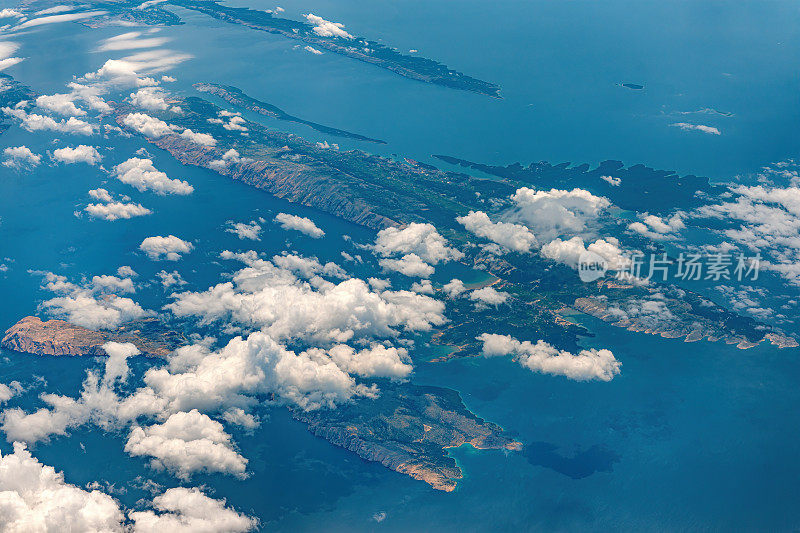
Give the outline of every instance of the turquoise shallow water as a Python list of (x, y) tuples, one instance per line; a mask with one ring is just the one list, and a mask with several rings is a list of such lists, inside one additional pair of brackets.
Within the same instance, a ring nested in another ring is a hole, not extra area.
[[(512, 2), (411, 2), (400, 7), (372, 2), (290, 2), (283, 5), (291, 16), (310, 11), (347, 24), (348, 30), (425, 54), (465, 72), (501, 84), (505, 99), (498, 100), (427, 86), (330, 54), (314, 56), (277, 37), (236, 28), (178, 9), (188, 24), (163, 30), (173, 49), (197, 56), (174, 70), (175, 89), (189, 95), (194, 81), (226, 82), (303, 118), (390, 141), (367, 149), (425, 159), (434, 152), (494, 163), (537, 160), (594, 162), (610, 158), (726, 179), (798, 153), (798, 8), (791, 2), (756, 3)], [(796, 456), (797, 351), (779, 351), (767, 346), (744, 351), (720, 344), (693, 344), (633, 334), (588, 319), (597, 336), (585, 342), (612, 349), (624, 367), (612, 383), (578, 383), (530, 373), (509, 361), (469, 359), (430, 365), (424, 346), (418, 352), (414, 381), (459, 389), (468, 408), (514, 432), (530, 446), (527, 455), (453, 450), (466, 475), (455, 493), (444, 494), (315, 438), (281, 409), (263, 410), (264, 426), (252, 435), (233, 433), (244, 455), (251, 459), (252, 478), (244, 482), (216, 475), (196, 478), (237, 508), (260, 517), (265, 529), (282, 531), (325, 530), (434, 530), (791, 530), (800, 523), (795, 497), (800, 466)], [(364, 242), (373, 234), (322, 213), (292, 205), (203, 170), (180, 166), (166, 154), (150, 148), (156, 167), (195, 186), (193, 196), (165, 198), (138, 192), (87, 166), (41, 166), (34, 175), (0, 171), (0, 256), (14, 259), (0, 279), (0, 323), (5, 326), (34, 311), (45, 295), (28, 269), (53, 271), (73, 277), (109, 273), (126, 263), (148, 280), (161, 268), (179, 268), (192, 288), (205, 288), (235, 267), (215, 261), (220, 250), (296, 251), (338, 261), (344, 233)], [(27, 60), (7, 71), (41, 92), (58, 92), (71, 77), (98, 68), (108, 56), (92, 51), (101, 39), (122, 32), (117, 28), (87, 32), (66, 24), (20, 38)], [(66, 473), (67, 480), (80, 485), (100, 479), (119, 487), (140, 474), (171, 487), (176, 481), (123, 454), (123, 436), (85, 429), (36, 447), (36, 456)], [(100, 364), (94, 360), (46, 359), (3, 353), (0, 381), (47, 379), (21, 399), (21, 406), (34, 407), (39, 391), (76, 392), (85, 369)], [(226, 221), (270, 217), (280, 211), (309, 216), (333, 238), (317, 242), (267, 225), (262, 241), (253, 245), (221, 230)], [(86, 190), (100, 186), (131, 197), (155, 211), (150, 217), (110, 223), (72, 215), (87, 203)], [(145, 236), (171, 233), (194, 242), (197, 248), (177, 265), (150, 262), (133, 251)], [(5, 146), (27, 145), (37, 152), (86, 140), (29, 134), (14, 127), (1, 137)], [(104, 153), (106, 166), (120, 162), (146, 143), (138, 139), (114, 139)], [(667, 126), (679, 120), (718, 125), (723, 136), (689, 134)], [(153, 284), (136, 295), (142, 306), (157, 308), (163, 303), (163, 289)], [(261, 119), (267, 124), (317, 140), (335, 141), (307, 128)], [(733, 113), (734, 117), (672, 114), (708, 107)], [(147, 493), (130, 487), (114, 495), (130, 506)], [(644, 84), (641, 93), (616, 86), (620, 81)], [(378, 524), (372, 516), (383, 511), (387, 517)], [(363, 146), (335, 138), (344, 147)]]

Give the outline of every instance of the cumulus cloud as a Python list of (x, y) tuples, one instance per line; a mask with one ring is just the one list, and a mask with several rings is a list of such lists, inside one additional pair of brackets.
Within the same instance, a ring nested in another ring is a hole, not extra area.
[(72, 117), (66, 120), (57, 121), (51, 117), (37, 114), (28, 114), (24, 109), (3, 107), (2, 110), (6, 115), (19, 119), (21, 128), (31, 132), (47, 130), (70, 134), (91, 135), (95, 133), (97, 126), (88, 123), (82, 120)]
[(376, 237), (373, 249), (378, 255), (385, 257), (396, 255), (414, 254), (427, 263), (434, 265), (452, 260), (460, 260), (464, 254), (454, 248), (448, 246), (447, 241), (436, 229), (431, 223), (413, 223), (401, 229), (392, 227), (379, 231)]
[(122, 182), (130, 185), (143, 192), (149, 190), (161, 195), (170, 194), (187, 195), (193, 192), (193, 187), (185, 181), (177, 179), (171, 179), (163, 172), (159, 171), (154, 167), (151, 159), (133, 157), (114, 167), (113, 172), (116, 178)]
[(577, 355), (563, 350), (559, 350), (544, 341), (540, 340), (534, 344), (528, 341), (521, 342), (511, 336), (484, 333), (476, 338), (484, 343), (482, 351), (484, 356), (512, 355), (519, 364), (535, 372), (556, 375), (561, 375), (573, 380), (582, 381), (592, 380), (611, 381), (620, 371), (621, 363), (616, 360), (612, 352), (606, 349), (593, 349), (581, 350)]
[(4, 158), (2, 165), (19, 170), (33, 168), (39, 165), (41, 161), (41, 156), (33, 153), (28, 147), (23, 146), (5, 148), (3, 152)]
[(60, 148), (53, 151), (53, 160), (69, 164), (83, 162), (93, 166), (98, 163), (103, 159), (95, 147), (86, 145), (79, 145), (74, 148), (68, 147)]
[(186, 284), (186, 281), (182, 277), (177, 271), (168, 272), (163, 269), (156, 274), (164, 288), (168, 288), (174, 286), (181, 286)]
[(324, 236), (325, 232), (317, 226), (313, 221), (306, 217), (302, 217), (285, 213), (280, 213), (275, 217), (275, 221), (285, 230), (295, 230), (305, 234), (313, 238), (320, 238)]
[(386, 270), (397, 271), (404, 275), (411, 277), (419, 277), (426, 278), (431, 276), (434, 272), (435, 268), (424, 261), (417, 254), (411, 253), (403, 256), (399, 259), (384, 258), (379, 260), (379, 264)]
[(122, 219), (129, 219), (135, 217), (148, 215), (152, 213), (149, 209), (140, 204), (115, 201), (106, 189), (99, 188), (94, 190), (89, 191), (90, 196), (105, 203), (97, 204), (88, 204), (83, 211), (94, 217), (110, 221)]
[(46, 271), (42, 288), (60, 295), (43, 302), (40, 306), (53, 316), (64, 319), (71, 323), (91, 329), (113, 329), (125, 322), (144, 317), (149, 313), (129, 298), (117, 296), (116, 292), (133, 292), (133, 282), (128, 278), (118, 278), (114, 276), (96, 276), (89, 282), (79, 285), (68, 281), (65, 277)]
[(469, 298), (479, 304), (491, 305), (496, 306), (506, 302), (509, 296), (507, 292), (498, 291), (490, 286), (489, 286), (475, 290), (470, 293)]
[(227, 473), (244, 477), (248, 460), (233, 449), (230, 435), (224, 432), (223, 425), (194, 409), (188, 412), (177, 412), (168, 417), (164, 423), (143, 427), (134, 427), (129, 434), (124, 450), (131, 455), (152, 457), (151, 466), (157, 469), (166, 469), (183, 479), (187, 479), (195, 472), (214, 472)]
[(12, 17), (20, 18), (24, 16), (23, 13), (15, 9), (7, 8), (3, 8), (5, 9), (0, 10), (0, 18), (14, 18)]
[(235, 234), (241, 239), (248, 239), (258, 241), (260, 240), (260, 235), (262, 228), (258, 222), (252, 220), (249, 224), (245, 223), (236, 223), (230, 220), (229, 227), (224, 231)]
[(23, 391), (22, 385), (17, 381), (12, 381), (8, 384), (0, 384), (0, 404), (1, 404), (6, 402)]
[(321, 55), (324, 53), (319, 50), (309, 45), (306, 45), (303, 49), (306, 51), (315, 55)]
[(609, 176), (601, 176), (600, 179), (606, 182), (610, 185), (614, 187), (618, 187), (621, 183), (621, 178), (617, 177)]
[(179, 135), (182, 137), (189, 140), (194, 143), (206, 146), (215, 146), (217, 141), (214, 137), (209, 134), (197, 132), (191, 131), (193, 130), (187, 128)]
[(324, 19), (311, 13), (304, 15), (308, 22), (313, 25), (312, 30), (318, 35), (322, 37), (337, 37), (345, 39), (353, 39), (354, 37), (345, 31), (343, 24), (331, 22)]
[[(322, 270), (306, 271), (299, 269), (293, 271), (257, 257), (255, 253), (233, 254), (226, 252), (222, 257), (244, 261), (247, 266), (234, 274), (231, 281), (218, 284), (203, 292), (188, 292), (175, 295), (176, 301), (166, 307), (178, 317), (197, 316), (205, 324), (221, 322), (251, 330), (256, 329), (263, 330), (277, 340), (303, 338), (326, 342), (345, 342), (357, 337), (396, 337), (401, 332), (397, 328), (408, 331), (428, 331), (435, 325), (444, 324), (444, 304), (430, 297), (408, 291), (373, 290), (361, 279), (347, 279), (336, 284), (318, 277)], [(297, 276), (311, 273), (312, 278), (305, 280)], [(293, 305), (286, 307), (286, 301), (291, 301)]]
[(151, 260), (159, 260), (164, 259), (172, 261), (180, 260), (181, 254), (189, 253), (194, 247), (191, 242), (185, 241), (173, 235), (166, 236), (168, 237), (158, 236), (153, 236), (145, 238), (140, 245), (139, 249), (147, 254)]
[(687, 123), (683, 122), (676, 123), (670, 124), (670, 126), (677, 127), (685, 131), (697, 131), (708, 134), (715, 135), (721, 135), (721, 131), (715, 127), (704, 125)]
[(165, 111), (169, 109), (175, 112), (180, 111), (180, 108), (172, 106), (167, 101), (166, 93), (161, 89), (157, 87), (142, 87), (135, 93), (131, 93), (129, 97), (133, 105), (152, 111)]
[[(2, 503), (2, 520), (4, 532), (61, 531), (67, 523), (73, 531), (119, 533), (130, 531), (124, 520), (124, 509), (110, 496), (96, 489), (85, 490), (67, 482), (62, 473), (36, 459), (22, 443), (15, 443), (11, 453), (0, 456), (0, 499)], [(178, 487), (166, 491), (152, 500), (151, 509), (127, 512), (133, 524), (133, 531), (140, 533), (171, 531), (179, 533), (201, 532), (212, 533), (245, 532), (257, 527), (257, 521), (226, 506), (226, 501), (210, 498), (197, 488)]]
[(135, 533), (162, 533), (166, 531), (173, 533), (243, 533), (254, 529), (258, 524), (257, 520), (237, 512), (226, 506), (225, 500), (219, 500), (208, 497), (197, 488), (176, 487), (168, 490), (153, 499), (152, 505), (156, 511), (135, 511), (128, 514), (134, 525)]
[(481, 211), (470, 211), (468, 215), (455, 218), (458, 222), (463, 225), (467, 230), (476, 235), (490, 240), (513, 251), (520, 252), (527, 252), (537, 243), (534, 235), (527, 227), (517, 224), (501, 222), (492, 222), (487, 214)]
[(452, 298), (457, 297), (464, 293), (467, 290), (462, 280), (454, 278), (442, 287), (442, 288), (447, 295)]
[(148, 137), (155, 138), (174, 133), (172, 127), (165, 122), (144, 113), (130, 113), (123, 120), (123, 124), (132, 129)]
[(66, 482), (62, 473), (49, 466), (41, 464), (21, 443), (14, 443), (13, 452), (0, 456), (0, 495), (3, 529), (10, 532), (37, 531), (61, 531), (67, 523), (74, 531), (122, 531), (123, 512), (117, 502), (109, 496), (97, 490), (87, 491)]
[(609, 270), (621, 270), (627, 266), (630, 260), (619, 246), (619, 241), (612, 237), (597, 240), (586, 246), (582, 237), (574, 237), (568, 240), (555, 239), (542, 247), (540, 251), (542, 256), (564, 264), (577, 269), (582, 255), (588, 252), (601, 256), (606, 262)]
[(37, 107), (55, 113), (65, 116), (82, 116), (86, 114), (85, 111), (77, 107), (74, 103), (75, 96), (72, 94), (55, 94), (51, 95), (43, 95), (36, 98), (35, 102)]
[(509, 221), (520, 223), (530, 228), (541, 241), (545, 242), (566, 234), (575, 235), (587, 231), (589, 223), (595, 220), (611, 203), (605, 198), (596, 196), (585, 190), (576, 188), (569, 191), (556, 189), (536, 191), (526, 187), (521, 187), (511, 198), (514, 206), (506, 215)]
[(628, 225), (628, 229), (651, 239), (656, 240), (674, 239), (678, 237), (678, 232), (685, 228), (684, 218), (685, 216), (683, 212), (677, 212), (668, 219), (664, 219), (655, 215), (645, 214), (641, 215), (641, 222), (634, 222)]

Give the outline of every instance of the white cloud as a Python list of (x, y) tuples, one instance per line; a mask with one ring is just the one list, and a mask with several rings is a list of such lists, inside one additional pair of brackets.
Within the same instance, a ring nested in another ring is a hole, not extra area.
[(136, 188), (141, 192), (151, 190), (161, 195), (170, 194), (187, 195), (193, 192), (193, 187), (185, 181), (169, 178), (166, 173), (157, 170), (153, 165), (153, 160), (133, 157), (114, 167), (113, 172), (117, 179)]
[(224, 430), (222, 424), (195, 410), (187, 412), (177, 412), (168, 417), (164, 423), (143, 427), (134, 427), (129, 434), (124, 451), (134, 456), (145, 456), (152, 457), (151, 466), (158, 469), (166, 469), (183, 479), (187, 479), (195, 472), (222, 472), (244, 477), (248, 460), (235, 451), (232, 445), (230, 436)]
[(109, 496), (96, 490), (86, 491), (66, 482), (62, 473), (40, 462), (20, 443), (14, 443), (14, 452), (0, 456), (0, 513), (3, 530), (9, 532), (58, 531), (68, 526), (72, 531), (100, 532), (122, 532), (123, 513), (117, 502)]
[(295, 230), (305, 234), (313, 238), (320, 238), (324, 236), (325, 232), (317, 226), (313, 221), (306, 217), (302, 217), (285, 213), (279, 213), (275, 218), (275, 222), (279, 223), (282, 228), (286, 230)]
[(137, 93), (131, 93), (129, 97), (133, 105), (152, 111), (166, 111), (170, 106), (166, 100), (166, 95), (163, 90), (157, 87), (145, 87), (138, 89)]
[(608, 183), (612, 186), (614, 187), (618, 187), (621, 183), (621, 178), (617, 177), (609, 176), (601, 176), (600, 179)]
[(17, 26), (15, 29), (22, 29), (49, 24), (67, 22), (103, 15), (108, 12), (101, 10), (91, 11), (58, 15), (46, 16), (28, 20)]
[(682, 122), (674, 123), (669, 126), (677, 127), (685, 131), (697, 131), (708, 134), (717, 135), (721, 135), (721, 131), (717, 128), (711, 126), (694, 124)]
[(385, 269), (399, 272), (404, 275), (411, 277), (419, 277), (426, 278), (431, 276), (434, 272), (435, 268), (424, 261), (416, 254), (412, 253), (403, 256), (399, 259), (384, 258), (379, 260), (379, 264)]
[(10, 18), (14, 17), (19, 18), (23, 17), (25, 15), (23, 13), (15, 9), (7, 8), (3, 8), (5, 9), (0, 10), (0, 18)]
[[(135, 217), (148, 215), (152, 213), (149, 209), (144, 207), (140, 204), (119, 202), (117, 201), (111, 201), (103, 204), (88, 204), (84, 210), (92, 216), (111, 221), (122, 219), (129, 219)], [(105, 191), (105, 189), (98, 189), (93, 192), (106, 198), (100, 191)]]
[[(380, 337), (397, 337), (400, 333), (399, 328), (408, 331), (429, 331), (432, 326), (444, 324), (444, 304), (430, 297), (407, 291), (373, 290), (361, 279), (348, 279), (336, 284), (323, 280), (315, 275), (307, 281), (299, 279), (296, 274), (269, 261), (259, 259), (253, 251), (242, 255), (225, 252), (222, 257), (244, 261), (247, 266), (234, 274), (231, 281), (216, 285), (203, 292), (186, 292), (175, 295), (176, 301), (166, 307), (179, 317), (198, 316), (203, 324), (222, 322), (239, 327), (262, 330), (277, 340), (304, 338), (327, 342), (348, 342), (351, 338)], [(293, 302), (287, 307), (286, 302)]]
[(41, 161), (41, 156), (33, 153), (27, 146), (19, 146), (17, 147), (9, 147), (4, 149), (3, 154), (5, 158), (2, 164), (7, 167), (14, 168), (20, 170), (27, 168), (32, 168), (38, 166)]
[(154, 498), (152, 506), (159, 512), (149, 511), (135, 511), (128, 514), (134, 524), (134, 533), (242, 533), (252, 530), (258, 525), (258, 521), (225, 506), (225, 500), (212, 499), (196, 488), (177, 487), (169, 489), (162, 494)]
[(174, 286), (181, 286), (187, 283), (177, 271), (167, 272), (164, 269), (156, 274), (160, 280), (163, 287), (168, 288)]
[(319, 50), (309, 45), (308, 45), (303, 48), (306, 51), (315, 55), (321, 55), (324, 53)]
[(102, 86), (110, 85), (115, 86), (152, 86), (157, 84), (155, 79), (147, 77), (141, 77), (136, 69), (144, 65), (124, 59), (114, 60), (107, 60), (97, 71), (85, 73), (82, 80), (99, 83)]
[(97, 127), (82, 120), (72, 117), (66, 120), (56, 121), (52, 117), (35, 114), (29, 114), (23, 109), (14, 109), (5, 107), (1, 109), (5, 114), (11, 116), (20, 120), (21, 127), (31, 132), (43, 130), (49, 130), (72, 134), (90, 135), (94, 134)]
[(527, 227), (517, 224), (501, 222), (493, 223), (485, 212), (479, 211), (470, 211), (468, 215), (455, 218), (462, 225), (469, 231), (480, 237), (486, 238), (513, 251), (520, 252), (528, 252), (536, 243), (536, 239), (534, 235)]
[(75, 96), (72, 94), (55, 94), (51, 95), (43, 95), (36, 98), (35, 102), (37, 107), (49, 111), (65, 116), (81, 116), (86, 115), (86, 112), (75, 106), (74, 102)]
[[(247, 407), (254, 402), (253, 395), (273, 395), (276, 402), (294, 405), (308, 411), (325, 407), (331, 408), (356, 396), (374, 396), (376, 389), (356, 384), (354, 379), (321, 350), (317, 349), (298, 353), (288, 350), (265, 333), (255, 331), (245, 339), (236, 337), (220, 350), (212, 352), (202, 345), (184, 347), (176, 351), (167, 368), (149, 369), (145, 375), (144, 381), (155, 396), (164, 400), (166, 411), (178, 412), (196, 409), (203, 411), (223, 411), (233, 407)], [(348, 353), (343, 353), (343, 364), (352, 363), (354, 370), (390, 374), (402, 372), (390, 354), (377, 354), (363, 362), (348, 360)]]
[(337, 345), (328, 350), (328, 355), (340, 369), (349, 373), (371, 378), (379, 377), (397, 379), (407, 378), (413, 369), (411, 362), (406, 350), (402, 348), (387, 347), (377, 343), (368, 348), (358, 351), (346, 345)]
[(576, 188), (570, 191), (554, 189), (547, 191), (537, 191), (523, 186), (511, 198), (515, 206), (505, 215), (510, 221), (521, 223), (530, 228), (542, 243), (566, 234), (573, 235), (582, 233), (588, 230), (587, 225), (598, 217), (602, 211), (610, 206), (610, 202), (605, 198), (596, 196), (585, 190)]
[(628, 229), (654, 240), (676, 239), (679, 231), (685, 228), (685, 224), (683, 220), (685, 215), (683, 212), (677, 212), (668, 219), (663, 219), (655, 215), (646, 214), (641, 215), (641, 222), (634, 222), (628, 225)]
[(159, 37), (154, 37), (142, 38), (142, 32), (135, 31), (129, 32), (112, 37), (103, 40), (101, 46), (97, 49), (100, 51), (113, 51), (148, 48), (154, 48), (162, 46), (171, 40), (169, 38)]
[(159, 119), (150, 116), (144, 113), (130, 113), (123, 120), (123, 124), (136, 131), (148, 137), (155, 138), (174, 133), (171, 126)]
[(542, 256), (567, 265), (573, 268), (577, 268), (582, 254), (589, 252), (599, 255), (606, 260), (608, 268), (612, 270), (620, 270), (626, 267), (630, 260), (620, 249), (618, 240), (612, 237), (608, 237), (594, 241), (587, 247), (581, 237), (574, 237), (568, 240), (555, 239), (542, 247), (540, 251)]
[(230, 220), (229, 227), (224, 231), (235, 234), (241, 239), (248, 239), (258, 241), (260, 240), (260, 235), (262, 228), (260, 224), (255, 221), (251, 221), (250, 224), (244, 223), (235, 223)]
[(180, 135), (180, 136), (189, 140), (194, 143), (206, 146), (216, 146), (216, 139), (212, 136), (210, 134), (195, 132), (187, 128)]
[(99, 188), (88, 191), (89, 196), (97, 200), (104, 202), (112, 202), (113, 198), (107, 190), (103, 188)]
[(79, 285), (70, 282), (64, 277), (46, 271), (42, 288), (60, 295), (43, 302), (40, 306), (52, 315), (66, 320), (71, 323), (91, 329), (113, 329), (125, 322), (146, 316), (148, 312), (141, 308), (139, 304), (129, 298), (117, 296), (114, 292), (133, 292), (133, 281), (111, 276), (95, 276), (90, 283)]
[(510, 336), (485, 333), (476, 338), (483, 342), (483, 356), (513, 355), (520, 365), (536, 372), (555, 375), (562, 375), (570, 379), (581, 381), (592, 380), (611, 381), (615, 375), (619, 374), (621, 363), (616, 360), (612, 352), (606, 349), (592, 349), (582, 350), (576, 355), (563, 350), (559, 350), (544, 341), (540, 340), (535, 344), (528, 341), (521, 342)]
[(458, 260), (463, 257), (463, 253), (447, 245), (447, 240), (441, 236), (432, 224), (424, 223), (413, 223), (401, 229), (393, 227), (387, 228), (378, 232), (373, 249), (378, 254), (384, 257), (395, 255), (413, 254), (430, 264), (435, 265), (441, 262), (447, 262), (451, 260)]
[(442, 288), (448, 296), (452, 298), (460, 296), (462, 294), (467, 290), (462, 280), (454, 278), (442, 287)]
[(762, 184), (751, 186), (735, 186), (731, 190), (732, 197), (728, 197), (716, 204), (711, 204), (700, 207), (692, 215), (696, 217), (721, 219), (731, 226), (720, 231), (726, 238), (749, 250), (762, 253), (766, 256), (760, 265), (762, 269), (776, 271), (791, 283), (800, 285), (800, 227), (800, 175), (796, 164), (788, 163), (767, 168), (758, 176)]
[(79, 145), (74, 148), (69, 147), (61, 148), (54, 150), (53, 155), (54, 160), (68, 164), (83, 162), (90, 165), (94, 165), (100, 162), (102, 158), (101, 156), (95, 147), (86, 145)]
[(1, 404), (6, 402), (23, 391), (22, 385), (17, 381), (11, 381), (8, 385), (4, 384), (0, 384), (0, 404)]
[(172, 261), (180, 260), (181, 254), (189, 253), (193, 248), (192, 243), (181, 239), (173, 235), (166, 236), (168, 237), (158, 236), (153, 236), (145, 238), (140, 245), (139, 249), (147, 254), (151, 260), (157, 260), (164, 259)]
[(304, 15), (308, 22), (314, 26), (313, 31), (318, 35), (322, 37), (337, 37), (347, 39), (353, 39), (354, 37), (345, 31), (343, 24), (331, 22), (324, 19), (311, 13)]
[(480, 304), (484, 304), (496, 306), (506, 302), (509, 296), (507, 292), (498, 291), (490, 286), (488, 286), (483, 288), (472, 291), (469, 295), (470, 299), (479, 303)]

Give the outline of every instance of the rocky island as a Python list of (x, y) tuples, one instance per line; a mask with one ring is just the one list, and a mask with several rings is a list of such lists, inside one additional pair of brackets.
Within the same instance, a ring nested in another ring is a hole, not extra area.
[(192, 86), (198, 91), (211, 94), (241, 108), (266, 116), (280, 120), (302, 124), (325, 134), (335, 136), (380, 144), (387, 144), (383, 140), (367, 137), (362, 135), (312, 122), (289, 114), (276, 106), (250, 97), (236, 87), (211, 83), (197, 83)]
[(449, 492), (456, 488), (457, 481), (463, 477), (460, 467), (447, 453), (447, 449), (469, 444), (477, 449), (522, 450), (522, 444), (509, 437), (501, 427), (477, 417), (465, 407), (458, 392), (450, 389), (401, 383), (381, 386), (381, 394), (377, 399), (364, 400), (341, 406), (334, 410), (322, 410), (310, 412), (294, 412), (294, 417), (306, 423), (312, 433), (357, 454), (365, 460), (378, 462), (391, 469), (427, 483), (436, 489)]
[(133, 343), (146, 356), (164, 357), (177, 347), (186, 344), (186, 339), (180, 334), (164, 327), (157, 318), (148, 318), (127, 323), (112, 331), (95, 331), (60, 320), (50, 320), (44, 321), (34, 316), (28, 316), (19, 321), (6, 331), (0, 345), (6, 349), (38, 355), (67, 356), (104, 356), (108, 354), (101, 347), (105, 342)]

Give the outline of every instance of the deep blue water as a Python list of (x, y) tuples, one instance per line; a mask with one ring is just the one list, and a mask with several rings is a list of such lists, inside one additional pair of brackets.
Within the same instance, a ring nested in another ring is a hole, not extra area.
[[(436, 152), (494, 164), (537, 160), (591, 162), (612, 158), (724, 180), (797, 155), (799, 15), (795, 2), (646, 2), (407, 2), (402, 5), (349, 0), (333, 2), (283, 2), (290, 17), (309, 11), (346, 24), (347, 30), (434, 58), (468, 74), (501, 84), (503, 101), (421, 84), (329, 53), (312, 56), (279, 37), (229, 26), (195, 13), (176, 9), (188, 24), (160, 32), (174, 38), (169, 48), (197, 56), (173, 70), (176, 91), (191, 94), (194, 81), (226, 82), (303, 118), (390, 141), (385, 148), (329, 138), (304, 127), (259, 118), (262, 122), (318, 140), (424, 159)], [(444, 494), (313, 437), (282, 409), (263, 409), (264, 425), (252, 435), (233, 433), (254, 474), (245, 483), (225, 476), (196, 476), (240, 510), (260, 516), (266, 529), (283, 531), (324, 530), (460, 530), (792, 530), (800, 526), (796, 497), (800, 468), (797, 456), (798, 350), (780, 351), (768, 346), (743, 351), (721, 344), (692, 344), (631, 333), (585, 319), (596, 335), (591, 344), (610, 348), (623, 363), (622, 374), (610, 383), (580, 383), (529, 373), (510, 361), (469, 359), (431, 365), (424, 347), (419, 347), (414, 381), (457, 389), (474, 412), (507, 428), (529, 445), (524, 455), (462, 448), (452, 452), (466, 474), (456, 493)], [(178, 268), (193, 289), (203, 289), (237, 266), (215, 260), (221, 249), (279, 252), (288, 249), (338, 262), (344, 233), (364, 243), (372, 233), (322, 213), (286, 203), (207, 171), (179, 165), (169, 155), (148, 147), (157, 168), (196, 187), (191, 197), (165, 197), (137, 191), (85, 165), (41, 167), (31, 175), (0, 170), (0, 256), (14, 259), (0, 278), (0, 323), (6, 328), (49, 296), (38, 289), (40, 279), (26, 270), (49, 270), (75, 278), (107, 273), (129, 264), (147, 281), (160, 269)], [(88, 31), (78, 25), (59, 25), (19, 38), (26, 61), (7, 71), (42, 93), (60, 91), (73, 76), (98, 68), (112, 54), (93, 52), (99, 40), (126, 31), (116, 28)], [(79, 485), (100, 479), (121, 486), (140, 475), (174, 487), (176, 481), (123, 454), (124, 436), (85, 429), (36, 447), (35, 454)], [(19, 404), (33, 409), (40, 391), (75, 392), (91, 359), (45, 359), (4, 352), (0, 381), (33, 384), (42, 375), (48, 384), (34, 386)], [(320, 241), (290, 235), (267, 222), (262, 240), (254, 244), (221, 231), (227, 220), (269, 219), (281, 211), (312, 217), (330, 238)], [(94, 221), (72, 215), (89, 201), (85, 192), (100, 185), (153, 209), (152, 216), (117, 222)], [(150, 262), (134, 251), (145, 236), (170, 233), (194, 242), (197, 248), (177, 264)], [(27, 145), (37, 152), (88, 140), (32, 134), (13, 128), (2, 136), (3, 146)], [(103, 152), (105, 167), (121, 162), (147, 142), (113, 137)], [(161, 287), (154, 284), (136, 294), (141, 305), (156, 309), (165, 302)], [(682, 132), (668, 124), (685, 121), (718, 126), (721, 136)], [(733, 117), (672, 114), (704, 108), (734, 113)], [(130, 488), (114, 495), (130, 506), (146, 493)], [(621, 82), (642, 83), (642, 92), (618, 87)], [(383, 523), (371, 520), (378, 511), (387, 513)], [(249, 1), (235, 4), (272, 8)]]

